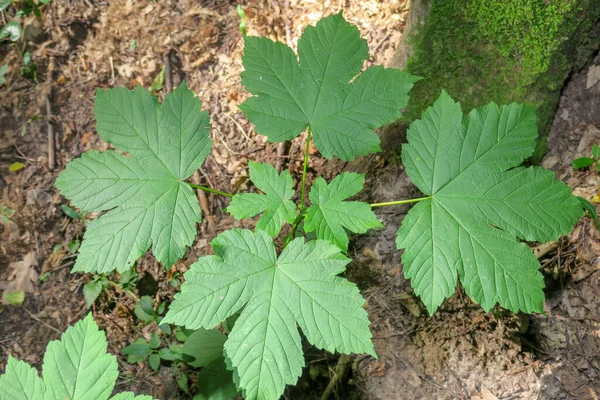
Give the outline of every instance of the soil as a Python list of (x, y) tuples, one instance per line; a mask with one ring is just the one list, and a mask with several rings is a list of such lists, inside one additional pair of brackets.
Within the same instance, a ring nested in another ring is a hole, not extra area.
[[(40, 367), (47, 342), (59, 338), (64, 329), (90, 312), (107, 335), (110, 352), (118, 356), (120, 375), (116, 390), (131, 390), (161, 399), (192, 398), (179, 388), (171, 368), (165, 364), (155, 373), (145, 363), (129, 364), (119, 351), (137, 337), (148, 338), (158, 327), (141, 323), (133, 314), (136, 301), (127, 293), (111, 286), (89, 310), (81, 292), (90, 275), (69, 273), (75, 258), (74, 250), (86, 227), (83, 220), (66, 215), (63, 206), (68, 204), (52, 185), (68, 161), (91, 149), (107, 150), (109, 146), (96, 135), (93, 113), (94, 92), (97, 88), (149, 86), (167, 63), (170, 77), (157, 95), (161, 98), (184, 78), (211, 115), (214, 147), (205, 165), (193, 175), (192, 182), (231, 192), (247, 189), (247, 159), (269, 162), (290, 169), (297, 182), (300, 174), (303, 137), (294, 141), (283, 151), (253, 132), (252, 126), (237, 107), (247, 97), (239, 78), (243, 45), (235, 1), (132, 1), (56, 0), (42, 10), (42, 18), (25, 17), (27, 44), (19, 43), (20, 51), (30, 51), (37, 68), (35, 79), (20, 76), (21, 63), (17, 48), (6, 41), (0, 44), (0, 64), (9, 64), (6, 84), (0, 87), (0, 205), (15, 211), (0, 226), (0, 291), (18, 283), (26, 293), (22, 306), (0, 305), (0, 374), (5, 368), (8, 354)], [(600, 395), (600, 238), (590, 218), (583, 218), (572, 234), (549, 246), (538, 246), (547, 283), (546, 315), (515, 315), (499, 308), (486, 314), (459, 289), (435, 316), (429, 317), (403, 276), (400, 254), (395, 248), (395, 233), (408, 207), (378, 209), (386, 228), (354, 239), (350, 251), (355, 261), (350, 265), (347, 276), (358, 284), (366, 298), (378, 359), (357, 355), (331, 398), (346, 399), (597, 399)], [(344, 16), (359, 27), (373, 57), (368, 63), (389, 64), (401, 39), (408, 11), (404, 1), (323, 2), (291, 0), (277, 3), (257, 0), (244, 3), (248, 34), (267, 36), (295, 47), (303, 28), (344, 7)], [(566, 85), (549, 140), (549, 152), (543, 162), (580, 195), (590, 200), (598, 193), (598, 175), (592, 171), (572, 171), (570, 161), (580, 154), (589, 154), (593, 141), (600, 143), (600, 83), (588, 88), (588, 71), (577, 72)], [(136, 264), (143, 290), (161, 301), (169, 301), (177, 291), (169, 282), (199, 257), (211, 253), (209, 240), (232, 226), (253, 228), (253, 221), (236, 221), (224, 211), (227, 199), (198, 192), (204, 218), (198, 229), (198, 239), (169, 273), (148, 253)], [(385, 153), (353, 163), (325, 162), (313, 148), (308, 181), (318, 175), (329, 179), (341, 170), (357, 170), (368, 173), (363, 199), (384, 201), (416, 195), (397, 156), (404, 135), (386, 135)], [(306, 346), (307, 369), (297, 386), (286, 391), (285, 399), (319, 399), (333, 375), (339, 357)], [(55, 167), (49, 168), (48, 125), (54, 127)], [(9, 173), (9, 166), (18, 161), (24, 168)], [(46, 97), (52, 114), (47, 118)]]

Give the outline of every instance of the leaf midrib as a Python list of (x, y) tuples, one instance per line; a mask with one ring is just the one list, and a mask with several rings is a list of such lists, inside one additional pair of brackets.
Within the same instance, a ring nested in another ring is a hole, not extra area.
[[(126, 124), (142, 141), (146, 146), (148, 150), (174, 177), (178, 179), (183, 179), (173, 172), (150, 146), (145, 137), (139, 133), (137, 129), (128, 121), (124, 114), (119, 111), (112, 102), (108, 102)], [(160, 128), (162, 121), (156, 121), (158, 135), (165, 134)], [(147, 112), (146, 107), (144, 107), (144, 115)], [(129, 98), (127, 99), (131, 102), (133, 102), (133, 99)], [(164, 115), (161, 117), (164, 118)]]
[[(306, 119), (306, 121), (300, 121), (310, 125), (310, 118), (307, 116), (305, 111), (301, 106), (300, 102), (296, 98), (295, 93), (286, 85), (282, 79), (277, 73), (268, 59), (260, 50), (260, 49), (254, 46), (257, 51), (261, 56), (265, 62), (269, 67), (273, 73), (273, 74), (285, 89), (290, 95)], [(300, 67), (298, 63), (298, 60), (292, 49), (292, 54), (293, 54), (296, 62), (295, 67), (301, 75)], [(289, 49), (289, 47), (282, 44), (284, 46)]]

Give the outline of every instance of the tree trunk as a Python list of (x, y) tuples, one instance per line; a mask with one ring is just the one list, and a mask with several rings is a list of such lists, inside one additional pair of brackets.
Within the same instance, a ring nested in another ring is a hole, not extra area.
[(443, 88), (461, 104), (464, 112), (493, 101), (501, 105), (516, 102), (534, 104), (537, 110), (539, 133), (538, 147), (532, 158), (533, 163), (539, 161), (546, 150), (546, 141), (564, 82), (572, 72), (585, 66), (600, 46), (600, 0), (413, 0), (403, 41), (399, 46), (391, 66), (408, 69), (412, 73), (422, 77), (411, 92), (411, 98), (405, 117), (406, 122), (414, 120), (433, 103)]

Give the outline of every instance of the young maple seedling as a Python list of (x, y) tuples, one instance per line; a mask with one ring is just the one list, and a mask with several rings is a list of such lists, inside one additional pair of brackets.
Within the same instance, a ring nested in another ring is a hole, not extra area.
[[(581, 157), (577, 158), (572, 161), (572, 167), (577, 170), (582, 169), (590, 167), (598, 173), (600, 173), (600, 146), (594, 142), (591, 152), (591, 157)], [(588, 200), (582, 197), (578, 197), (584, 209), (589, 213), (591, 217), (595, 222), (596, 228), (600, 230), (600, 226), (596, 209), (594, 205)], [(597, 195), (592, 201), (597, 201)]]
[(572, 165), (574, 169), (579, 169), (586, 168), (592, 166), (596, 164), (597, 171), (600, 172), (600, 162), (599, 164), (600, 156), (600, 147), (598, 144), (594, 143), (592, 148), (591, 157), (580, 157), (572, 161)]
[[(5, 374), (0, 375), (0, 399), (6, 399), (50, 400), (81, 399), (108, 400), (118, 379), (117, 358), (107, 352), (107, 344), (104, 332), (100, 331), (90, 313), (85, 318), (67, 329), (60, 339), (49, 343), (45, 352), (42, 368), (43, 379), (39, 377), (38, 372), (28, 364), (9, 356)], [(142, 395), (136, 396), (131, 392), (125, 392), (112, 397), (111, 400), (152, 400), (151, 396)]]
[[(547, 241), (567, 233), (582, 214), (582, 207), (566, 185), (540, 167), (521, 168), (517, 166), (533, 152), (537, 133), (533, 108), (515, 104), (499, 107), (492, 103), (472, 111), (465, 119), (459, 106), (445, 93), (410, 127), (401, 157), (410, 178), (426, 196), (373, 204), (347, 200), (363, 189), (364, 175), (342, 172), (329, 183), (319, 177), (313, 183), (306, 203), (307, 173), (311, 140), (324, 157), (347, 159), (380, 151), (379, 138), (372, 130), (397, 119), (417, 78), (403, 71), (375, 66), (361, 72), (369, 50), (358, 30), (337, 13), (305, 29), (298, 43), (298, 59), (290, 47), (266, 38), (245, 37), (242, 83), (252, 95), (240, 108), (259, 132), (273, 142), (289, 141), (306, 131), (306, 143), (297, 204), (290, 171), (278, 172), (269, 164), (249, 162), (251, 182), (263, 192), (231, 194), (185, 182), (211, 151), (209, 116), (184, 82), (160, 104), (149, 92), (138, 87), (132, 92), (122, 88), (98, 91), (95, 110), (99, 135), (129, 156), (113, 151), (92, 151), (69, 163), (55, 184), (74, 205), (89, 211), (109, 211), (89, 224), (73, 271), (96, 272), (125, 271), (151, 247), (156, 258), (168, 268), (182, 256), (195, 237), (201, 213), (192, 188), (232, 197), (227, 211), (239, 219), (261, 215), (254, 230), (232, 228), (220, 234), (211, 242), (215, 255), (202, 257), (185, 273), (185, 281), (161, 322), (207, 331), (241, 313), (224, 341), (220, 370), (226, 364), (246, 399), (278, 399), (288, 384), (295, 384), (305, 364), (299, 328), (312, 345), (331, 352), (375, 354), (363, 299), (356, 285), (339, 276), (347, 268), (348, 232), (359, 233), (382, 226), (371, 208), (416, 203), (398, 231), (398, 248), (402, 249), (405, 274), (431, 314), (455, 291), (459, 278), (470, 296), (488, 311), (497, 304), (514, 311), (543, 312), (543, 281), (539, 263), (525, 244), (516, 240)], [(283, 249), (278, 256), (274, 241), (288, 224)], [(317, 239), (304, 240), (307, 232)]]

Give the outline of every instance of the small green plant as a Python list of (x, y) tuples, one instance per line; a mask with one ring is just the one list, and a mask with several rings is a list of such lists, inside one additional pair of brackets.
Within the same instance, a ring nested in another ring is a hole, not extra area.
[(593, 144), (592, 150), (591, 157), (581, 157), (573, 160), (572, 165), (574, 169), (580, 169), (590, 167), (596, 165), (597, 170), (600, 172), (600, 162), (599, 164), (600, 156), (600, 148), (597, 144)]
[(109, 285), (108, 280), (106, 276), (102, 274), (94, 274), (92, 280), (86, 283), (83, 288), (83, 293), (86, 304), (88, 308), (92, 306), (100, 295), (102, 291), (107, 289)]
[(142, 296), (136, 304), (134, 311), (137, 318), (143, 322), (148, 324), (154, 322), (164, 331), (169, 334), (171, 333), (171, 329), (168, 325), (161, 322), (165, 313), (166, 304), (164, 302), (160, 302), (155, 308), (152, 297), (148, 296)]
[(19, 305), (23, 303), (25, 299), (25, 295), (24, 291), (17, 291), (13, 292), (4, 292), (1, 298), (1, 300), (11, 305)]
[(0, 206), (0, 221), (1, 223), (5, 223), (12, 222), (10, 218), (14, 215), (15, 212), (16, 211), (8, 207), (1, 205)]
[(122, 353), (128, 356), (127, 361), (130, 363), (144, 362), (147, 358), (149, 365), (153, 370), (157, 370), (160, 366), (160, 359), (172, 361), (181, 359), (182, 355), (180, 346), (172, 346), (169, 348), (165, 348), (159, 349), (161, 344), (161, 340), (157, 333), (153, 333), (148, 342), (142, 338), (136, 339), (132, 344), (122, 349)]
[(22, 37), (23, 30), (19, 22), (15, 21), (10, 21), (0, 29), (0, 40), (8, 39), (12, 42), (16, 42)]
[(162, 89), (164, 85), (166, 74), (165, 76), (166, 72), (165, 67), (163, 67), (159, 73), (154, 79), (151, 86), (150, 86), (149, 90), (155, 92), (160, 92)]
[[(250, 180), (261, 193), (231, 194), (184, 181), (203, 163), (211, 148), (209, 117), (184, 82), (160, 104), (150, 92), (138, 87), (132, 92), (122, 88), (97, 91), (95, 110), (99, 135), (129, 156), (113, 151), (92, 151), (69, 163), (55, 184), (79, 209), (108, 212), (89, 224), (73, 271), (103, 273), (128, 270), (151, 246), (155, 257), (168, 268), (180, 258), (194, 239), (202, 215), (192, 188), (232, 198), (227, 211), (239, 219), (261, 215), (254, 230), (231, 229), (219, 234), (211, 243), (215, 255), (201, 257), (184, 275), (185, 281), (168, 310), (162, 302), (155, 308), (150, 297), (142, 297), (135, 310), (141, 321), (156, 322), (169, 335), (171, 324), (206, 332), (240, 315), (218, 349), (238, 388), (247, 400), (280, 398), (287, 384), (295, 384), (305, 364), (300, 331), (315, 348), (344, 353), (365, 353), (375, 356), (364, 299), (355, 285), (342, 277), (348, 263), (349, 232), (360, 233), (382, 226), (371, 208), (415, 203), (398, 231), (398, 249), (402, 249), (405, 274), (431, 314), (453, 293), (460, 279), (469, 295), (487, 311), (498, 304), (513, 311), (543, 312), (544, 293), (538, 261), (522, 241), (548, 241), (568, 232), (584, 211), (581, 204), (553, 174), (538, 167), (518, 167), (534, 150), (537, 133), (534, 109), (516, 103), (500, 107), (493, 103), (470, 112), (465, 119), (461, 109), (445, 92), (411, 127), (401, 156), (408, 175), (425, 196), (373, 204), (347, 200), (363, 189), (364, 175), (342, 172), (330, 182), (316, 178), (306, 199), (311, 140), (324, 157), (347, 159), (380, 151), (379, 139), (373, 130), (397, 119), (417, 78), (403, 71), (375, 66), (362, 70), (369, 48), (357, 29), (337, 13), (305, 29), (298, 43), (298, 59), (291, 48), (266, 38), (245, 37), (242, 82), (251, 95), (240, 107), (259, 132), (275, 142), (291, 140), (306, 132), (303, 172), (295, 191), (290, 171), (278, 172), (268, 164), (250, 162)], [(148, 358), (155, 350), (146, 343)]]
[[(121, 274), (118, 282), (111, 281), (105, 274), (94, 274), (91, 281), (86, 283), (83, 288), (83, 293), (86, 304), (89, 308), (96, 301), (102, 292), (106, 290), (111, 286), (125, 292), (137, 300), (137, 296), (131, 292), (135, 287), (138, 281), (139, 277), (135, 268), (131, 268)], [(78, 240), (75, 244), (68, 243), (68, 247), (77, 245), (77, 250), (80, 245)], [(145, 313), (144, 318), (149, 318)]]
[(237, 11), (238, 15), (240, 18), (239, 29), (242, 35), (242, 36), (246, 36), (247, 32), (246, 31), (246, 25), (247, 19), (244, 11), (241, 4), (237, 4)]
[[(591, 153), (591, 157), (581, 157), (573, 160), (572, 165), (574, 169), (584, 169), (590, 167), (600, 172), (600, 146), (597, 144), (593, 144)], [(598, 219), (598, 215), (595, 206), (591, 202), (586, 199), (582, 197), (578, 197), (583, 207), (589, 214), (594, 221), (597, 228), (600, 230), (600, 225)]]
[(26, 51), (23, 55), (22, 59), (23, 65), (21, 69), (21, 76), (34, 81), (37, 81), (36, 72), (38, 67), (37, 64), (31, 61), (31, 55), (29, 51)]
[[(188, 375), (190, 371), (184, 371), (186, 365), (194, 369), (202, 368), (197, 375), (197, 384), (201, 399), (231, 399), (238, 393), (233, 381), (232, 371), (227, 370), (223, 350), (226, 337), (223, 333), (216, 329), (207, 330), (201, 329), (195, 331), (178, 328), (175, 333), (175, 338), (184, 344), (175, 342), (162, 346), (163, 342), (157, 332), (153, 333), (148, 341), (143, 338), (138, 338), (130, 345), (122, 349), (122, 354), (126, 355), (128, 363), (148, 362), (149, 367), (156, 371), (161, 367), (161, 360), (170, 364), (173, 375), (177, 380), (178, 384), (183, 391), (189, 392), (189, 380)], [(168, 337), (164, 338), (168, 342)]]
[(22, 8), (17, 12), (16, 16), (19, 17), (25, 16), (30, 14), (34, 14), (37, 18), (41, 18), (41, 11), (43, 7), (52, 2), (52, 0), (26, 0), (22, 2)]
[(227, 369), (224, 353), (224, 344), (227, 338), (223, 333), (216, 329), (204, 330), (206, 329), (200, 329), (195, 331), (186, 339), (182, 349), (183, 359), (187, 364), (195, 368), (202, 368), (197, 377), (197, 385), (199, 393), (198, 400), (205, 400), (232, 399), (237, 395), (238, 391), (234, 383), (232, 371)]
[(8, 64), (4, 64), (0, 66), (0, 85), (3, 85), (7, 82), (5, 76), (8, 70)]
[[(117, 361), (115, 357), (107, 352), (107, 344), (104, 332), (99, 330), (90, 313), (85, 318), (67, 329), (60, 340), (50, 342), (47, 347), (42, 367), (43, 378), (39, 377), (38, 372), (28, 364), (9, 356), (5, 374), (0, 375), (0, 398), (4, 399), (57, 400), (86, 400), (90, 399), (99, 400), (109, 399), (119, 374), (117, 368)], [(151, 396), (136, 396), (130, 392), (125, 392), (110, 398), (114, 400), (152, 400)]]
[(130, 39), (129, 42), (129, 50), (133, 51), (134, 50), (139, 46), (139, 42), (138, 41), (134, 39)]

